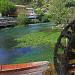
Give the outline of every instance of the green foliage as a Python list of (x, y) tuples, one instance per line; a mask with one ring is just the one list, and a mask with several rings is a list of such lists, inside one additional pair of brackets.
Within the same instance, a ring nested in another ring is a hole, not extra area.
[(42, 12), (41, 8), (36, 8), (35, 11), (37, 14), (41, 14)]
[(51, 18), (49, 14), (47, 13), (46, 15), (45, 13), (43, 17), (42, 15), (42, 22), (50, 22), (51, 20)]
[(75, 1), (71, 1), (65, 4), (67, 5), (64, 6), (69, 7), (75, 7)]
[(2, 13), (6, 12), (11, 9), (14, 9), (15, 7), (13, 3), (8, 0), (0, 0), (0, 12)]
[[(71, 12), (71, 10), (70, 9), (65, 7), (65, 4), (70, 1), (72, 0), (48, 0), (48, 2), (46, 2), (42, 0), (38, 0), (37, 2), (41, 5), (39, 9), (38, 5), (36, 8), (38, 10), (36, 12), (39, 14), (43, 13), (41, 14), (45, 15), (41, 18), (42, 20), (41, 21), (46, 19), (47, 21), (47, 17), (49, 21), (52, 20), (54, 20), (57, 24), (61, 23), (59, 24), (64, 23), (66, 23)], [(46, 16), (45, 14), (46, 12)], [(41, 16), (40, 15), (40, 17), (41, 17)]]
[(38, 7), (42, 7), (44, 2), (44, 0), (37, 0), (37, 5)]
[(70, 13), (70, 9), (65, 7), (65, 5), (67, 2), (67, 0), (66, 1), (62, 0), (51, 0), (50, 3), (49, 7), (49, 11), (48, 11), (50, 14), (52, 19), (56, 21), (56, 23), (65, 23), (67, 20)]
[(17, 18), (17, 25), (20, 26), (27, 24), (28, 20), (27, 16), (24, 14), (19, 14)]
[(38, 18), (40, 22), (50, 22), (51, 20), (50, 14), (48, 13), (44, 13), (42, 10), (44, 9), (38, 8), (34, 11), (38, 14)]
[(26, 47), (30, 46), (34, 47), (40, 45), (48, 45), (49, 44), (53, 47), (54, 46), (59, 35), (59, 32), (55, 32), (57, 31), (53, 32), (55, 31), (51, 32), (48, 32), (50, 33), (44, 32), (36, 32), (28, 34), (25, 35), (20, 38), (17, 38), (16, 41), (20, 43), (15, 47)]

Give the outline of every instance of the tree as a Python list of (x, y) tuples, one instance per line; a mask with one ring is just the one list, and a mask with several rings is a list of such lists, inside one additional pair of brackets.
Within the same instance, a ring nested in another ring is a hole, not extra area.
[(0, 14), (1, 12), (4, 16), (8, 16), (8, 14), (10, 14), (14, 12), (15, 10), (16, 12), (16, 8), (13, 3), (8, 0), (0, 0)]
[(50, 2), (49, 9), (48, 13), (50, 13), (51, 20), (52, 19), (56, 21), (56, 23), (61, 23), (59, 24), (64, 23), (67, 21), (67, 20), (70, 13), (70, 9), (65, 7), (65, 4), (70, 0), (51, 0)]
[[(68, 19), (68, 17), (71, 12), (70, 8), (67, 8), (66, 9), (65, 4), (70, 1), (72, 0), (47, 0), (49, 1), (41, 0), (37, 0), (37, 3), (40, 5), (35, 8), (36, 9), (36, 13), (37, 12), (41, 14), (41, 13), (48, 16), (45, 17), (48, 17), (48, 20), (54, 20), (57, 24), (60, 23), (65, 23)], [(41, 12), (39, 12), (39, 11), (40, 11)]]
[(44, 6), (43, 5), (44, 0), (38, 0), (37, 2), (37, 6), (40, 7)]

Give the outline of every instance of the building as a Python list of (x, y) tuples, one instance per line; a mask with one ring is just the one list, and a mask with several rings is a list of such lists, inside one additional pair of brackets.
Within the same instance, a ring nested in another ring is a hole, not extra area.
[(19, 13), (25, 12), (26, 8), (24, 5), (15, 5), (16, 7), (16, 11), (17, 15)]
[(23, 5), (15, 5), (16, 9), (16, 11), (15, 11), (11, 14), (8, 16), (15, 17), (19, 15), (17, 14), (25, 14), (25, 9), (27, 8)]
[(36, 13), (35, 13), (33, 8), (26, 8), (26, 6), (22, 5), (15, 5), (16, 7), (16, 11), (12, 14), (8, 15), (11, 16), (15, 17), (19, 15), (24, 15), (28, 17), (30, 19), (35, 19), (37, 17)]
[(26, 14), (29, 19), (35, 19), (37, 16), (33, 9), (34, 8), (26, 8)]

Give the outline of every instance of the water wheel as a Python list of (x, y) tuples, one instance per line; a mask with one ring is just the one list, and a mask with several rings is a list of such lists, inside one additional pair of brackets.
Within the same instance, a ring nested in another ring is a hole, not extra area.
[(75, 73), (75, 20), (74, 20), (66, 26), (61, 33), (58, 39), (57, 38), (57, 42), (55, 46), (54, 55), (54, 63), (57, 74), (58, 75), (74, 75)]

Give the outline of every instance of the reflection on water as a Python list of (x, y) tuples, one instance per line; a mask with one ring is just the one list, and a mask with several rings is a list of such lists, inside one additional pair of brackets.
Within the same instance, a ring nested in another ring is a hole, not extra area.
[(0, 64), (4, 64), (11, 63), (10, 60), (24, 55), (25, 54), (31, 51), (31, 49), (29, 48), (22, 48), (14, 49), (10, 51), (8, 51), (4, 49), (1, 48), (0, 51)]
[(7, 62), (7, 60), (9, 56), (8, 52), (0, 48), (0, 64), (8, 63)]
[(53, 51), (49, 51), (51, 50), (47, 47), (48, 48), (44, 47), (45, 48), (41, 47), (33, 48), (27, 47), (29, 48), (22, 48), (14, 49), (11, 51), (7, 51), (3, 49), (0, 49), (0, 64), (7, 64), (20, 63), (24, 63), (28, 62), (37, 61), (50, 60), (52, 63), (52, 59)]
[(51, 28), (51, 27), (50, 23), (46, 23), (42, 24), (38, 24), (32, 25), (32, 24), (27, 27), (13, 28), (4, 29), (0, 30), (0, 64), (6, 64), (17, 63), (21, 63), (33, 61), (48, 60), (52, 61), (52, 60), (48, 58), (51, 58), (52, 52), (49, 50), (51, 50), (49, 46), (41, 46), (34, 48), (30, 47), (26, 48), (16, 48), (15, 50), (15, 46), (18, 44), (14, 39), (22, 36), (23, 35), (34, 32), (43, 31), (45, 31)]

